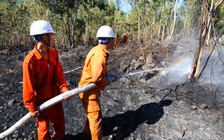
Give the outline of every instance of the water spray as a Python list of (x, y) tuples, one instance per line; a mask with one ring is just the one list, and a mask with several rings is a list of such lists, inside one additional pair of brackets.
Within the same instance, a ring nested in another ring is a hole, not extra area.
[(80, 69), (84, 67), (82, 66), (79, 67), (68, 71), (63, 72), (66, 74)]
[(127, 77), (137, 75), (137, 74), (148, 73), (156, 71), (159, 71), (167, 69), (168, 68), (153, 68), (155, 69), (151, 69), (140, 71), (134, 72), (126, 74), (124, 74), (118, 77)]

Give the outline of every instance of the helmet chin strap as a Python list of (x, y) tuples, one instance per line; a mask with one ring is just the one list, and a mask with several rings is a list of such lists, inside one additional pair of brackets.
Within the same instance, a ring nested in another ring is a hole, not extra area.
[(49, 41), (45, 41), (42, 37), (41, 35), (42, 40), (41, 38), (41, 40), (46, 44), (48, 48), (51, 47), (50, 44), (50, 34), (46, 34), (47, 36), (47, 40)]

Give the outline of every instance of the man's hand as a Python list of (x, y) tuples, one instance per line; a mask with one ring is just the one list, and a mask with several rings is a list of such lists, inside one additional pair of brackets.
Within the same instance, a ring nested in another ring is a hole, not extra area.
[(64, 100), (67, 100), (71, 99), (71, 96), (64, 96)]
[[(64, 101), (71, 99), (71, 96), (67, 96), (69, 95), (65, 96), (65, 94), (63, 97)], [(66, 92), (70, 90), (67, 90), (63, 92), (62, 95)]]
[(39, 112), (37, 111), (33, 111), (35, 112), (29, 112), (29, 113), (32, 119), (33, 118), (37, 118), (35, 117), (39, 116)]
[(107, 75), (107, 79), (109, 83), (110, 83), (117, 80), (119, 78), (117, 76), (113, 75)]

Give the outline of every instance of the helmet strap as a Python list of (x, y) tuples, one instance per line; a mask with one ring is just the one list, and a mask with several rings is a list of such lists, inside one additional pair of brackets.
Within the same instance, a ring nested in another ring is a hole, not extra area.
[(47, 41), (45, 41), (42, 37), (41, 35), (41, 37), (43, 42), (49, 47), (50, 47), (50, 34), (45, 34), (47, 37)]

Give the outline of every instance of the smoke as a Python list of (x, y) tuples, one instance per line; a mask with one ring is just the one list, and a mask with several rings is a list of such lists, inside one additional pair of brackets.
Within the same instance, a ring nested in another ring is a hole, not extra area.
[(169, 82), (174, 83), (182, 83), (186, 81), (191, 71), (192, 61), (193, 63), (193, 58), (189, 57), (182, 57), (184, 58), (177, 60), (175, 63), (165, 70), (167, 70), (167, 77)]
[[(174, 37), (173, 42), (173, 51), (170, 57), (171, 57), (171, 61), (167, 62), (169, 65), (168, 69), (164, 72), (162, 72), (162, 74), (166, 73), (167, 77), (170, 82), (179, 82), (181, 83), (186, 81), (189, 74), (190, 74), (192, 66), (194, 54), (196, 49), (197, 43), (196, 38), (193, 36), (189, 36), (185, 38), (179, 37), (181, 38)], [(218, 44), (215, 49), (208, 62), (199, 80), (197, 81), (201, 84), (212, 84), (217, 85), (224, 84), (224, 50), (222, 46), (223, 45)], [(211, 51), (211, 46), (209, 46), (204, 48), (201, 64), (199, 72), (201, 72)]]
[[(208, 63), (205, 68), (199, 80), (200, 83), (205, 84), (211, 84), (218, 85), (223, 84), (224, 80), (224, 64), (222, 58), (218, 52), (217, 51), (213, 53), (208, 62)], [(202, 58), (202, 66), (204, 66), (206, 60), (208, 56), (209, 55), (204, 55)]]
[(184, 36), (176, 34), (171, 40), (166, 39), (163, 43), (170, 47), (169, 57), (167, 61), (167, 69), (161, 72), (162, 75), (167, 77), (168, 82), (171, 83), (181, 83), (186, 82), (187, 79), (189, 74), (190, 74), (193, 61), (193, 59), (194, 53), (196, 49), (196, 45), (197, 41), (196, 42), (196, 37), (192, 34), (188, 36)]

